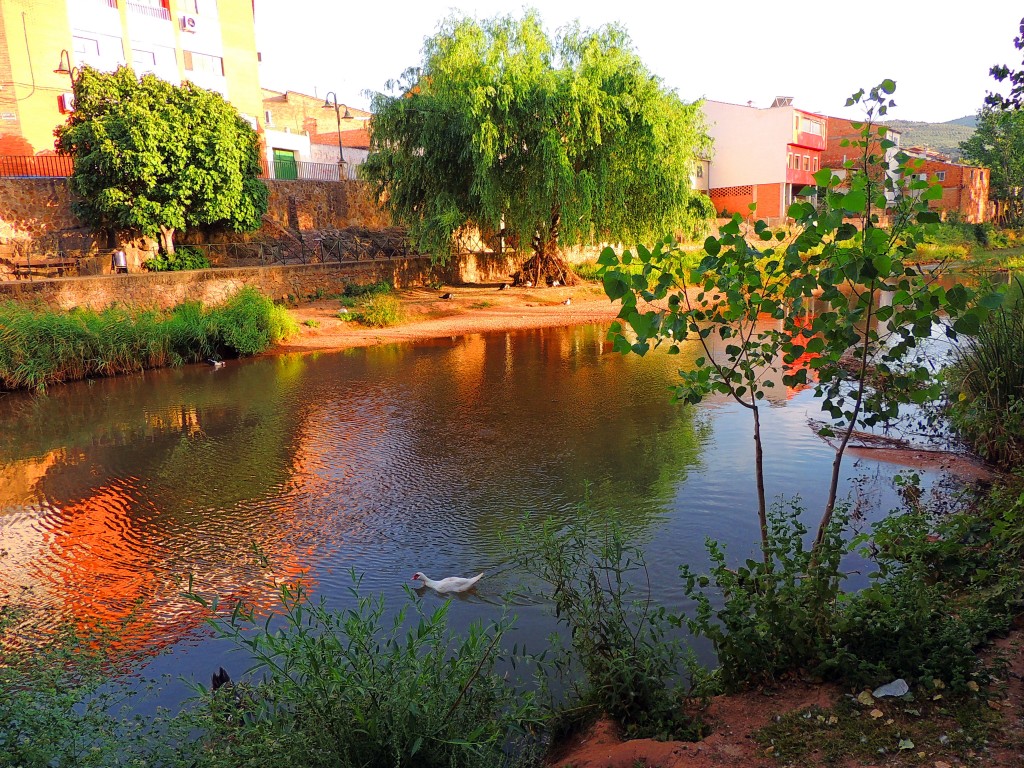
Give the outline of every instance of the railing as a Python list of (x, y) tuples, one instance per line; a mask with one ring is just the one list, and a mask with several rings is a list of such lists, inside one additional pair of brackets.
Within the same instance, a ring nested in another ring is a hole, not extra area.
[(0, 267), (6, 266), (8, 273), (18, 280), (27, 279), (78, 276), (81, 259), (96, 254), (88, 249), (69, 249), (60, 247), (50, 248), (37, 244), (18, 244), (5, 256), (0, 254)]
[(144, 5), (138, 3), (134, 3), (129, 0), (127, 3), (127, 7), (131, 12), (160, 19), (167, 20), (171, 19), (170, 13), (167, 8)]
[[(264, 178), (279, 180), (301, 180), (338, 181), (342, 176), (339, 172), (339, 165), (335, 163), (324, 163), (288, 160), (276, 160), (268, 164), (265, 160), (261, 162)], [(355, 179), (353, 172), (349, 164), (345, 164), (344, 179)]]
[(38, 177), (51, 178), (68, 177), (73, 173), (73, 158), (66, 155), (40, 155), (38, 156), (0, 156), (0, 177)]
[(378, 261), (415, 256), (408, 247), (404, 232), (396, 229), (384, 230), (369, 230), (354, 228), (331, 233), (320, 233), (307, 239), (281, 240), (277, 241), (189, 244), (202, 250), (215, 267), (265, 266), (275, 264), (309, 264)]
[[(0, 177), (32, 177), (55, 178), (71, 176), (73, 171), (73, 158), (66, 155), (4, 156), (0, 155)], [(261, 177), (265, 179), (294, 180), (340, 181), (339, 164), (299, 161), (275, 161), (269, 164), (261, 158)], [(344, 166), (344, 179), (354, 181), (357, 177), (355, 166), (347, 163)]]

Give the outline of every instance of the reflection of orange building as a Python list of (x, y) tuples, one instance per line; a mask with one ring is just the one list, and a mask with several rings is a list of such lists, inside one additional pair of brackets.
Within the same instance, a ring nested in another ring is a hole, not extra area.
[[(161, 530), (145, 522), (153, 517), (134, 496), (134, 487), (114, 481), (98, 488), (88, 498), (70, 503), (31, 525), (34, 529), (54, 523), (41, 533), (20, 541), (20, 550), (1, 581), (9, 599), (18, 597), (11, 587), (32, 585), (31, 604), (51, 609), (54, 625), (67, 621), (86, 637), (98, 629), (114, 633), (113, 645), (126, 650), (144, 648), (156, 650), (179, 639), (182, 633), (198, 625), (206, 618), (182, 593), (189, 573), (174, 574), (174, 562), (190, 553), (175, 551), (174, 547), (189, 548), (190, 541), (178, 539), (179, 531)], [(239, 599), (256, 605), (259, 610), (268, 610), (278, 605), (275, 585), (305, 580), (306, 565), (293, 553), (275, 546), (269, 573), (247, 557), (222, 558), (203, 572), (194, 574), (196, 591), (207, 596), (217, 596), (224, 607), (230, 608)], [(182, 584), (176, 585), (167, 574), (181, 576)]]

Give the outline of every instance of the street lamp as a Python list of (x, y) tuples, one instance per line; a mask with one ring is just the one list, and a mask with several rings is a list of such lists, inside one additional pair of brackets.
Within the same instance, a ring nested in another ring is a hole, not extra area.
[(71, 67), (70, 54), (66, 48), (61, 50), (58, 68), (54, 70), (54, 74), (61, 74), (68, 75), (73, 87), (76, 78), (80, 73), (80, 69)]
[[(323, 108), (330, 108), (333, 106), (336, 116), (338, 140), (339, 142), (339, 180), (344, 180), (344, 161), (341, 131), (341, 115), (335, 92), (327, 92)], [(352, 115), (346, 105), (344, 119), (351, 119)]]

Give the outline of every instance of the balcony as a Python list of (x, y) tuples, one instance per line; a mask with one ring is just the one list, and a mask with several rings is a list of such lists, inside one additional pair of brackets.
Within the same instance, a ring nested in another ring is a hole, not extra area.
[(795, 130), (793, 133), (793, 139), (792, 143), (803, 148), (822, 150), (826, 148), (826, 141), (825, 136), (817, 133), (806, 132), (801, 130)]
[(131, 13), (152, 18), (170, 21), (171, 17), (169, 10), (164, 7), (157, 7), (129, 1), (126, 6)]
[(811, 171), (805, 171), (801, 169), (786, 168), (786, 182), (792, 184), (798, 188), (805, 186), (815, 186), (816, 184)]

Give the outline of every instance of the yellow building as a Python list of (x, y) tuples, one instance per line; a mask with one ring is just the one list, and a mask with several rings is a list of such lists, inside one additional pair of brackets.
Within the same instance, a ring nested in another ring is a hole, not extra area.
[(152, 73), (176, 85), (186, 80), (224, 95), (255, 126), (263, 108), (258, 69), (253, 0), (0, 0), (0, 155), (27, 155), (54, 152), (54, 130), (73, 107), (71, 84), (75, 69), (87, 65), (109, 72), (127, 64), (138, 74)]

